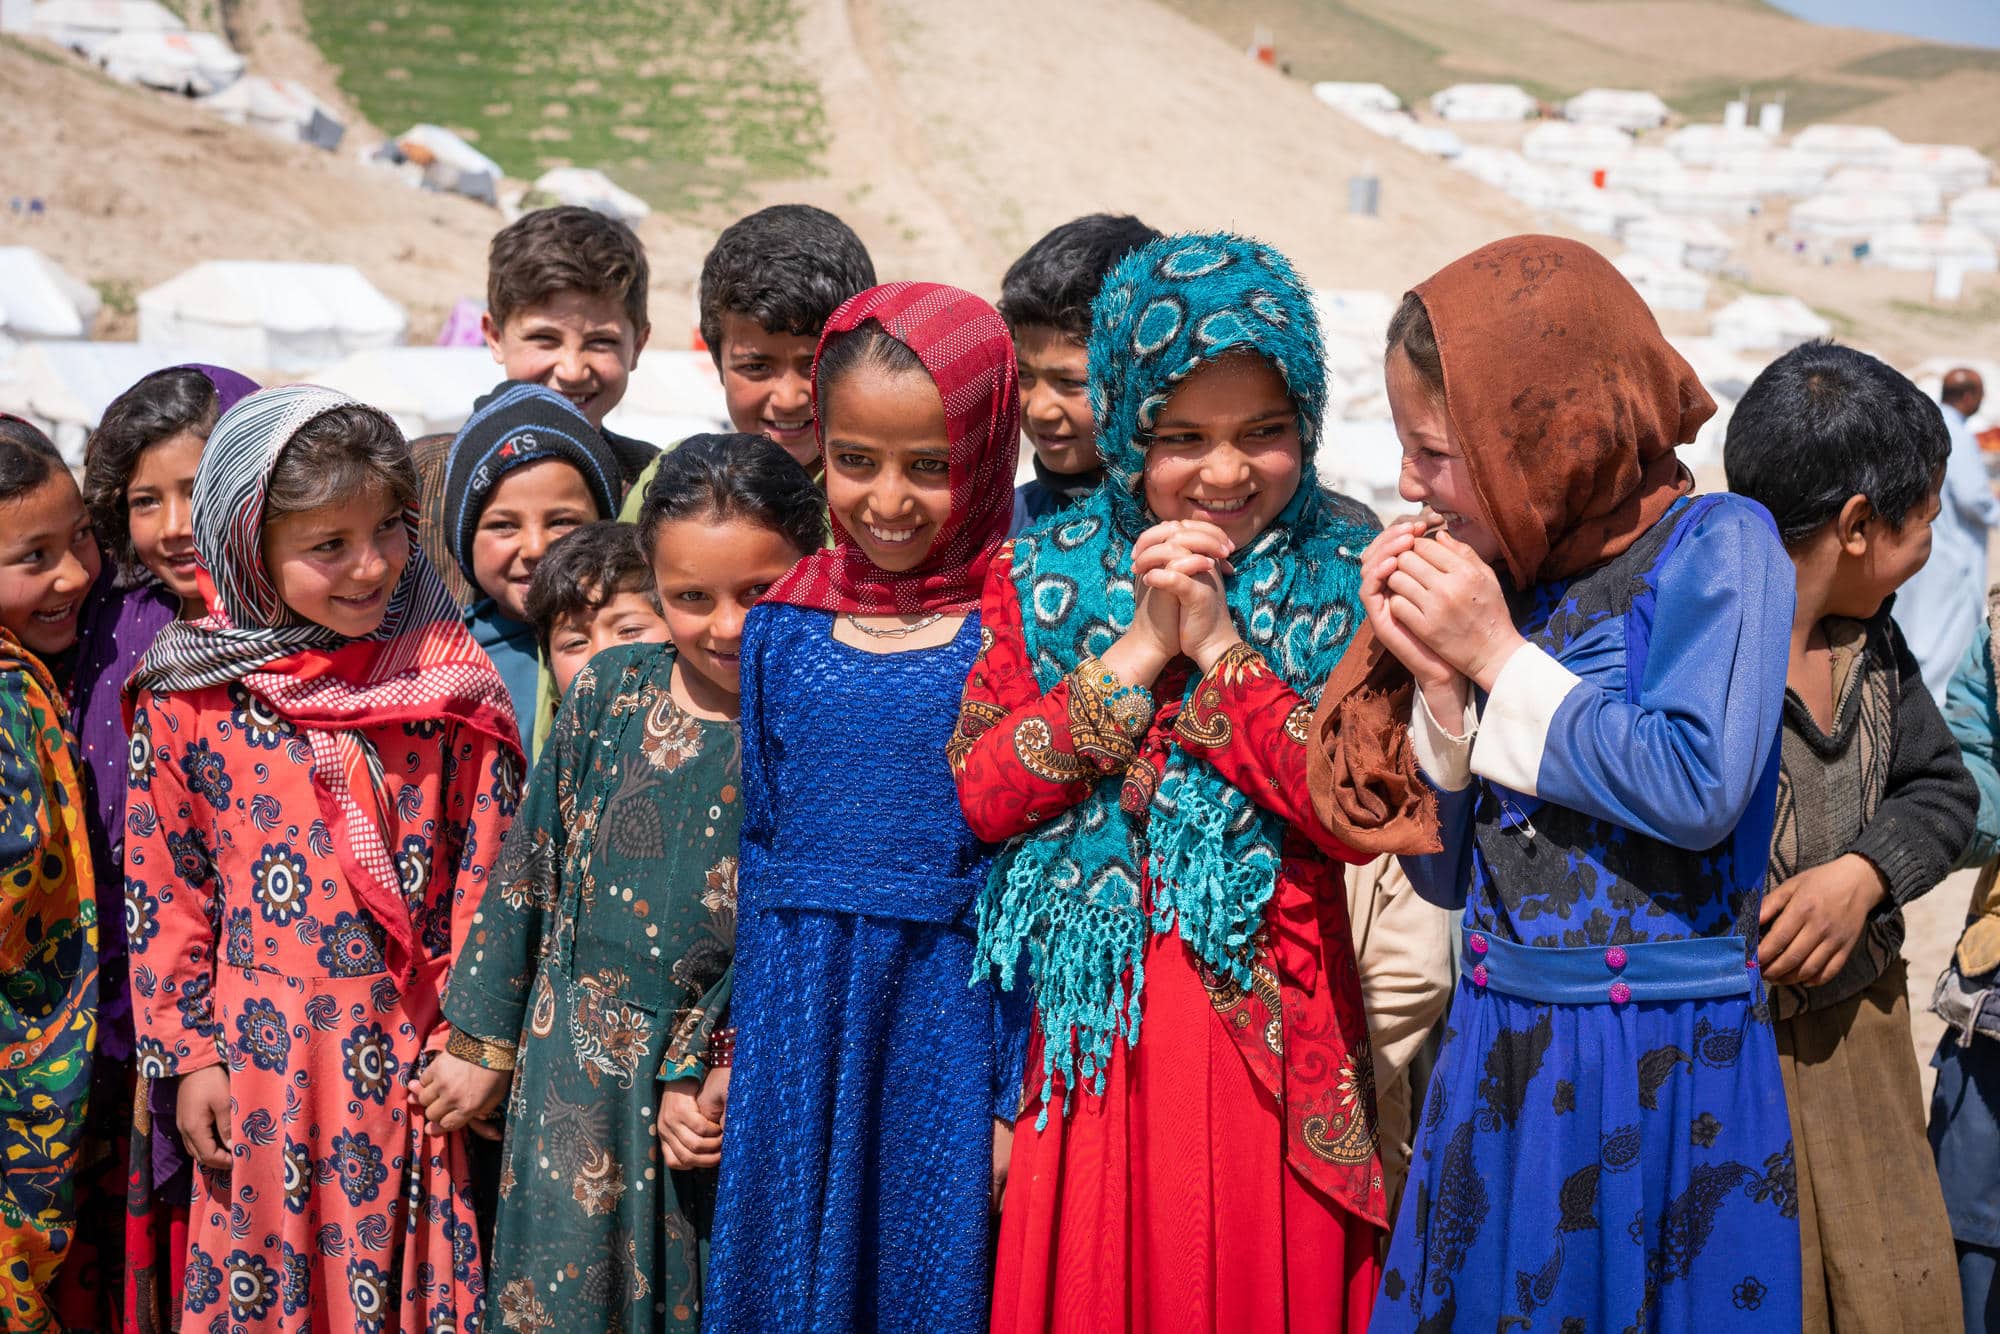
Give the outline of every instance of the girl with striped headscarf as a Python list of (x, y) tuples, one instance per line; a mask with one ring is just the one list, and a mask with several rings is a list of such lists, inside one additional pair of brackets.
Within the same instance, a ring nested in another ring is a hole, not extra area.
[[(220, 419), (197, 468), (191, 508), (206, 616), (166, 627), (131, 681), (126, 911), (141, 1074), (181, 1077), (176, 1121), (198, 1168), (182, 1309), (185, 1327), (452, 1329), (473, 1327), (484, 1304), (480, 1257), (466, 1191), (464, 1109), (419, 1076), (452, 1035), (439, 1016), (440, 994), (520, 794), (522, 756), (506, 690), (415, 542), (415, 479), (404, 440), (386, 416), (325, 388), (292, 386), (249, 396)], [(409, 1101), (413, 1084), (429, 1107), (428, 1118)]]

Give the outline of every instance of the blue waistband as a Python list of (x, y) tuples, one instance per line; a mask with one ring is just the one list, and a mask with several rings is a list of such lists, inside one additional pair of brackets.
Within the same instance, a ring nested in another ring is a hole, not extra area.
[(1495, 991), (1538, 1003), (1594, 1004), (1722, 998), (1752, 994), (1758, 977), (1754, 953), (1747, 956), (1744, 938), (1732, 936), (1646, 942), (1620, 946), (1569, 948), (1523, 946), (1468, 926), (1462, 930), (1461, 961), (1463, 975), (1476, 988)]

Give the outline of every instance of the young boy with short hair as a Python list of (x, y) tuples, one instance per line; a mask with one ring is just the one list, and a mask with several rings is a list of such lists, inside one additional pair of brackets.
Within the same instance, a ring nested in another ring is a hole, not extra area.
[(1017, 487), (1012, 532), (1089, 495), (1102, 477), (1088, 390), (1088, 346), (1093, 304), (1106, 275), (1127, 254), (1161, 235), (1131, 215), (1098, 214), (1083, 216), (1057, 226), (1029, 247), (1006, 271), (997, 308), (1011, 330), (1017, 354), (1022, 430), (1032, 448), (1035, 477)]
[[(563, 206), (532, 211), (495, 233), (489, 251), (486, 309), (481, 328), (494, 359), (509, 380), (545, 385), (570, 400), (602, 437), (618, 464), (618, 500), (622, 500), (658, 452), (653, 445), (604, 430), (603, 421), (622, 399), (650, 332), (647, 310), (649, 267), (643, 244), (626, 224), (585, 207)], [(422, 487), (420, 540), (459, 603), (468, 606), (479, 596), (443, 556), (453, 548), (443, 520), (445, 460), (452, 436), (439, 433), (412, 444)]]
[[(699, 329), (716, 365), (733, 431), (760, 434), (783, 446), (817, 481), (822, 473), (813, 423), (812, 368), (819, 337), (829, 316), (849, 298), (877, 284), (872, 260), (857, 234), (834, 214), (807, 204), (771, 205), (736, 221), (722, 232), (704, 260), (699, 283)], [(629, 492), (619, 517), (636, 522), (654, 468), (649, 467)]]
[[(1973, 833), (1978, 793), (1890, 611), (1891, 596), (1926, 560), (1949, 439), (1937, 407), (1898, 371), (1852, 348), (1816, 341), (1796, 348), (1765, 369), (1742, 398), (1730, 423), (1724, 457), (1729, 485), (1770, 510), (1796, 570), (1797, 594), (1781, 741), (1782, 767), (1757, 961), (1767, 984), (1793, 1130), (1807, 1331), (1957, 1329), (1960, 1320), (1952, 1237), (1928, 1142), (1906, 997), (1902, 908), (1944, 878)], [(1703, 1044), (1690, 1059), (1723, 1059)]]
[(558, 706), (575, 676), (598, 652), (619, 644), (656, 644), (668, 642), (668, 629), (659, 604), (652, 565), (640, 547), (635, 526), (617, 521), (599, 521), (574, 529), (551, 546), (533, 574), (525, 606), (556, 689), (550, 703)]

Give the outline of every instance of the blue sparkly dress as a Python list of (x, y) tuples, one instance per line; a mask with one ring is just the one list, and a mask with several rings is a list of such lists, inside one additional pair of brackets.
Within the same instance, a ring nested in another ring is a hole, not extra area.
[(1732, 495), (1681, 501), (1623, 554), (1567, 581), (1538, 585), (1512, 599), (1516, 622), (1532, 648), (1516, 652), (1482, 704), (1475, 740), (1424, 766), (1439, 795), (1445, 850), (1402, 860), (1419, 893), (1467, 912), (1459, 951), (1463, 972), (1424, 1111), (1371, 1331), (1534, 1330), (1554, 1334), (1798, 1330), (1801, 1288), (1797, 1205), (1787, 1108), (1755, 959), (1758, 911), (1772, 828), (1794, 572), (1762, 508)]
[(981, 631), (974, 613), (947, 645), (878, 655), (835, 641), (828, 612), (766, 603), (750, 613), (742, 647), (743, 822), (732, 1014), (738, 1030), (707, 1290), (707, 1331), (978, 1331), (988, 1317), (988, 1206), (993, 1118), (1012, 1120), (1019, 1105), (1027, 1021), (1026, 998), (968, 982), (975, 975), (972, 912), (991, 854), (966, 828), (945, 754)]

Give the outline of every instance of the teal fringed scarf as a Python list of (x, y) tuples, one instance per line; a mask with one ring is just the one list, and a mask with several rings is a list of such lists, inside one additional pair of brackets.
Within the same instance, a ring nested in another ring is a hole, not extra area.
[[(1181, 380), (1224, 353), (1254, 350), (1278, 369), (1298, 407), (1303, 463), (1299, 489), (1275, 521), (1233, 559), (1236, 573), (1226, 594), (1240, 633), (1280, 677), (1311, 702), (1359, 623), (1359, 557), (1374, 533), (1364, 519), (1343, 517), (1318, 484), (1313, 463), (1325, 407), (1323, 348), (1311, 296), (1283, 256), (1259, 243), (1223, 233), (1165, 237), (1128, 256), (1108, 278), (1094, 309), (1089, 360), (1093, 412), (1107, 479), (1083, 507), (1054, 516), (1015, 540), (1012, 560), (1030, 660), (1045, 693), (1086, 657), (1103, 653), (1129, 624), (1134, 612), (1132, 543), (1156, 518), (1145, 509), (1141, 481), (1151, 426)], [(1283, 825), (1205, 764), (1174, 748), (1143, 822), (1120, 807), (1120, 778), (1102, 779), (1082, 803), (1003, 848), (979, 905), (980, 960), (1008, 985), (1025, 950), (1044, 1040), (1044, 1099), (1059, 1071), (1067, 1093), (1081, 1081), (1099, 1093), (1116, 1038), (1138, 1043), (1146, 932), (1177, 931), (1204, 964), (1248, 988), (1252, 941), (1275, 885)], [(1141, 867), (1149, 856), (1155, 892), (1150, 917), (1141, 910)]]

